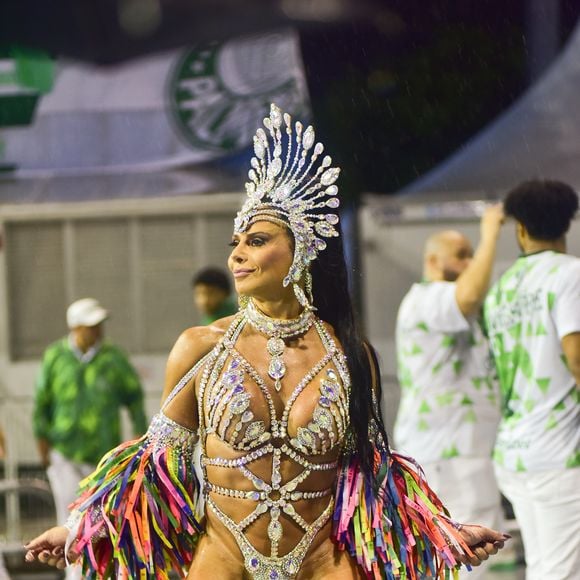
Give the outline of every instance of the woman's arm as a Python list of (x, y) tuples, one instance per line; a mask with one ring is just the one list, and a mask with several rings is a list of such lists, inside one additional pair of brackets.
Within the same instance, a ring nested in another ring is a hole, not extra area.
[(191, 430), (197, 430), (198, 426), (195, 390), (195, 379), (197, 374), (184, 384), (180, 385), (185, 376), (211, 351), (221, 336), (216, 332), (215, 327), (193, 327), (183, 332), (177, 340), (170, 353), (167, 361), (162, 402), (163, 413), (177, 423)]
[[(83, 553), (85, 565), (104, 567), (107, 559), (131, 561), (142, 559), (142, 554), (135, 559), (135, 553), (150, 550), (154, 552), (165, 549), (165, 540), (169, 540), (170, 550), (179, 553), (177, 560), (187, 559), (200, 527), (196, 511), (196, 499), (200, 489), (191, 462), (197, 419), (194, 376), (173, 393), (174, 388), (180, 381), (213, 347), (219, 339), (219, 332), (202, 327), (187, 330), (178, 339), (168, 358), (163, 400), (171, 399), (162, 412), (154, 418), (146, 435), (138, 440), (126, 443), (108, 453), (101, 461), (97, 469), (85, 482), (75, 506), (75, 513), (78, 517), (77, 532), (69, 550), (69, 560), (73, 562), (79, 552)], [(57, 526), (40, 535), (27, 545), (26, 561), (39, 560), (62, 569), (65, 565), (64, 548), (71, 531), (64, 526)], [(129, 553), (120, 557), (110, 546), (122, 544)], [(147, 528), (143, 538), (131, 528), (134, 523), (140, 533)], [(161, 534), (161, 540), (157, 544), (149, 537)], [(118, 535), (127, 535), (127, 542), (118, 542)], [(169, 514), (179, 513), (181, 517), (175, 520)], [(164, 558), (151, 558), (150, 561), (168, 561)], [(176, 561), (170, 558), (173, 566)]]

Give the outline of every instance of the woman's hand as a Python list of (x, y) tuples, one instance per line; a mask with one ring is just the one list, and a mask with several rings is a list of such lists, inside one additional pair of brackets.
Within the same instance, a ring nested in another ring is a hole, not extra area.
[[(65, 526), (57, 526), (46, 531), (25, 545), (26, 552), (25, 559), (28, 563), (36, 560), (59, 569), (64, 569), (66, 565), (64, 550), (69, 531)], [(73, 562), (78, 558), (78, 554), (72, 549), (70, 549), (68, 555), (69, 562)]]
[(467, 524), (460, 526), (459, 533), (465, 542), (473, 552), (473, 556), (470, 557), (466, 555), (458, 558), (464, 564), (468, 564), (472, 566), (478, 566), (484, 561), (488, 559), (490, 555), (496, 554), (504, 545), (505, 541), (512, 537), (507, 534), (502, 533), (483, 526)]

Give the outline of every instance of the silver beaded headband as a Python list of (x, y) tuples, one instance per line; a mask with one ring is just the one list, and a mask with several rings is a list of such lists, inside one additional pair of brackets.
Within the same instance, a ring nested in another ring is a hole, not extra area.
[[(262, 121), (270, 136), (260, 127), (253, 138), (255, 156), (251, 160), (251, 168), (248, 173), (250, 181), (245, 184), (248, 197), (234, 222), (234, 232), (243, 233), (256, 221), (264, 220), (288, 226), (294, 237), (294, 253), (292, 265), (283, 282), (284, 287), (292, 283), (298, 299), (305, 307), (311, 305), (297, 283), (308, 270), (310, 264), (327, 245), (323, 238), (335, 237), (339, 235), (334, 226), (340, 221), (336, 213), (322, 213), (321, 208), (338, 208), (340, 203), (337, 197), (338, 187), (334, 184), (340, 174), (340, 167), (331, 167), (332, 159), (327, 155), (317, 162), (324, 149), (322, 142), (315, 143), (315, 132), (311, 125), (304, 130), (301, 122), (295, 122), (293, 127), (291, 116), (281, 111), (276, 105), (271, 104), (270, 115)], [(283, 130), (287, 136), (286, 150), (283, 156)]]

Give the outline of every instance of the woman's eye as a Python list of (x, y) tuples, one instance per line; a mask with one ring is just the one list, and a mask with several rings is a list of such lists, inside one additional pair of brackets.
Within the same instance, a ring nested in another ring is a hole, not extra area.
[(250, 245), (253, 246), (260, 246), (264, 245), (265, 242), (266, 241), (260, 238), (254, 238), (250, 241)]
[(230, 247), (236, 247), (238, 244), (239, 243), (235, 240), (233, 240), (227, 245)]

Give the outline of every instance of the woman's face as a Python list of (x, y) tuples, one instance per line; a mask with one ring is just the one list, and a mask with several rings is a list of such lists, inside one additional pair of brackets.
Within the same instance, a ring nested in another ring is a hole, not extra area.
[(282, 283), (290, 268), (293, 258), (290, 238), (286, 229), (279, 225), (266, 221), (257, 221), (244, 233), (233, 235), (232, 244), (232, 251), (228, 260), (228, 266), (234, 277), (236, 293), (268, 300), (279, 300), (285, 292)]

